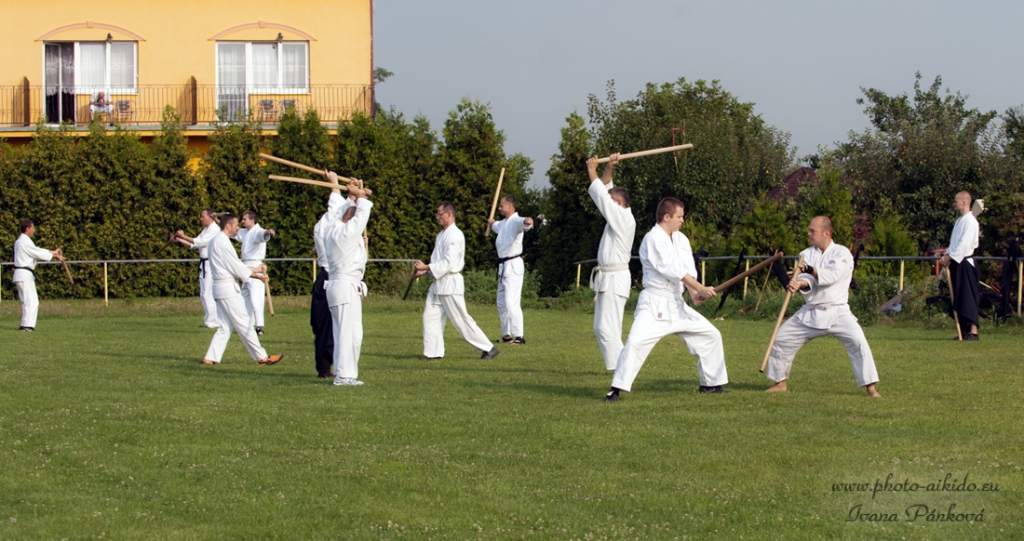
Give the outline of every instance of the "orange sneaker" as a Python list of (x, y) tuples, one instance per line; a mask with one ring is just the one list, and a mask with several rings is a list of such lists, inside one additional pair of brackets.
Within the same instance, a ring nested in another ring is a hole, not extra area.
[(261, 366), (274, 364), (278, 362), (283, 358), (283, 354), (276, 355), (271, 355), (264, 359), (259, 360), (258, 363)]
[(206, 365), (215, 365), (220, 364), (211, 360), (206, 359), (202, 359), (201, 364)]

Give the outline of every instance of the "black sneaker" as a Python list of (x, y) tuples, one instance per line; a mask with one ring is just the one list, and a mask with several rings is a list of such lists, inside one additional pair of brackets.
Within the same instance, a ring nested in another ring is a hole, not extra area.
[(621, 400), (619, 394), (620, 390), (616, 388), (612, 387), (610, 391), (606, 394), (605, 398), (605, 402), (617, 402)]
[(485, 360), (489, 360), (495, 358), (499, 354), (499, 350), (494, 346), (489, 352), (482, 352), (481, 359)]
[(256, 334), (259, 335), (263, 335), (264, 333), (263, 327), (255, 327)]
[(977, 341), (980, 339), (979, 338), (978, 334), (974, 333), (970, 333), (964, 336), (964, 341)]
[(34, 332), (34, 327), (21, 326), (19, 329), (19, 331), (26, 332)]
[(496, 343), (502, 344), (505, 343), (511, 343), (515, 340), (514, 339), (511, 335), (506, 335), (501, 338), (497, 340), (496, 339)]
[(698, 389), (699, 393), (727, 394), (731, 392), (731, 391), (724, 389), (722, 385), (714, 386), (705, 386), (701, 385)]
[(524, 337), (520, 336), (515, 338), (510, 342), (514, 345), (524, 345), (526, 342)]

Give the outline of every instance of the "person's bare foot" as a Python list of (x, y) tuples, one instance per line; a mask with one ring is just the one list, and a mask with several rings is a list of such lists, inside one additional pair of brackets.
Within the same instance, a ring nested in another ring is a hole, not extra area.
[(879, 398), (881, 397), (880, 392), (879, 394), (875, 388), (875, 384), (870, 384), (866, 386), (865, 387), (867, 393), (870, 397)]
[(765, 391), (769, 393), (787, 392), (787, 380), (784, 380), (777, 383), (768, 389)]

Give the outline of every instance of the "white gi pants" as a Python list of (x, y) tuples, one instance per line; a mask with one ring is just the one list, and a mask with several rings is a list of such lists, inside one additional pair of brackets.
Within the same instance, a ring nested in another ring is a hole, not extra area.
[(330, 306), (330, 310), (332, 318), (334, 343), (334, 359), (333, 368), (335, 375), (344, 378), (358, 379), (358, 366), (363, 336), (363, 332), (361, 308), (362, 298), (360, 292), (353, 292), (348, 303)]
[(481, 352), (489, 352), (493, 347), (488, 338), (475, 322), (469, 314), (464, 299), (464, 295), (435, 295), (432, 290), (428, 293), (422, 318), (423, 325), (424, 356), (430, 358), (439, 358), (444, 356), (444, 332), (446, 321), (450, 320), (457, 331), (468, 343)]
[(709, 321), (680, 299), (668, 299), (644, 290), (640, 295), (633, 323), (626, 343), (619, 357), (611, 386), (624, 391), (628, 391), (650, 352), (660, 339), (673, 333), (686, 345), (689, 352), (696, 357), (700, 385), (709, 387), (728, 384), (728, 380), (721, 334)]
[(243, 281), (241, 292), (247, 311), (250, 316), (250, 325), (256, 327), (264, 327), (264, 310), (266, 291), (266, 284), (261, 280), (253, 278), (249, 278)]
[(35, 285), (34, 279), (16, 282), (17, 287), (22, 308), (21, 327), (30, 327), (34, 328), (36, 325), (38, 312), (39, 302)]
[(857, 385), (862, 387), (879, 381), (878, 375), (871, 350), (862, 329), (859, 325), (855, 316), (847, 311), (839, 315), (836, 323), (827, 329), (819, 329), (811, 327), (798, 320), (796, 316), (792, 317), (781, 326), (769, 358), (767, 378), (775, 382), (780, 382), (788, 379), (794, 358), (798, 350), (812, 339), (827, 335), (834, 335), (846, 349), (851, 362), (851, 366)]
[(496, 301), (503, 335), (515, 337), (524, 336), (524, 320), (521, 305), (521, 292), (525, 275), (518, 275), (506, 265), (499, 279)]
[(213, 296), (213, 280), (211, 271), (209, 261), (205, 261), (205, 273), (201, 270), (199, 276), (199, 284), (201, 304), (204, 312), (204, 325), (209, 328), (219, 328), (218, 314), (218, 310), (216, 302)]
[(624, 310), (627, 298), (616, 294), (609, 290), (597, 293), (594, 318), (594, 332), (607, 370), (614, 370), (623, 347), (622, 336), (622, 329)]
[(238, 334), (253, 360), (260, 360), (267, 357), (267, 353), (261, 345), (255, 331), (249, 323), (249, 317), (242, 297), (238, 293), (225, 298), (216, 300), (217, 318), (219, 325), (210, 343), (205, 359), (220, 363), (233, 329)]

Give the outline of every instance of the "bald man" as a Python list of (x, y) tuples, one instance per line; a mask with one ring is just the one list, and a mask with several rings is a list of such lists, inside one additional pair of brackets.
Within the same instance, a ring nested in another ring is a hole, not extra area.
[(870, 347), (863, 332), (848, 305), (849, 288), (853, 273), (853, 257), (849, 249), (832, 241), (833, 224), (828, 217), (820, 216), (813, 218), (808, 228), (808, 237), (812, 246), (801, 252), (804, 260), (797, 278), (790, 281), (789, 291), (804, 294), (805, 304), (788, 320), (780, 328), (769, 358), (767, 378), (776, 383), (767, 392), (784, 392), (788, 390), (787, 383), (794, 358), (798, 350), (812, 339), (827, 335), (834, 335), (846, 348), (857, 385), (864, 388), (870, 397), (881, 397), (875, 388), (879, 379)]
[(953, 206), (960, 216), (954, 226), (947, 251), (942, 257), (941, 265), (948, 266), (952, 281), (954, 297), (953, 310), (957, 313), (962, 335), (964, 340), (978, 340), (980, 288), (979, 284), (980, 273), (972, 254), (979, 244), (979, 223), (971, 210), (972, 198), (968, 192), (962, 191), (955, 195)]

